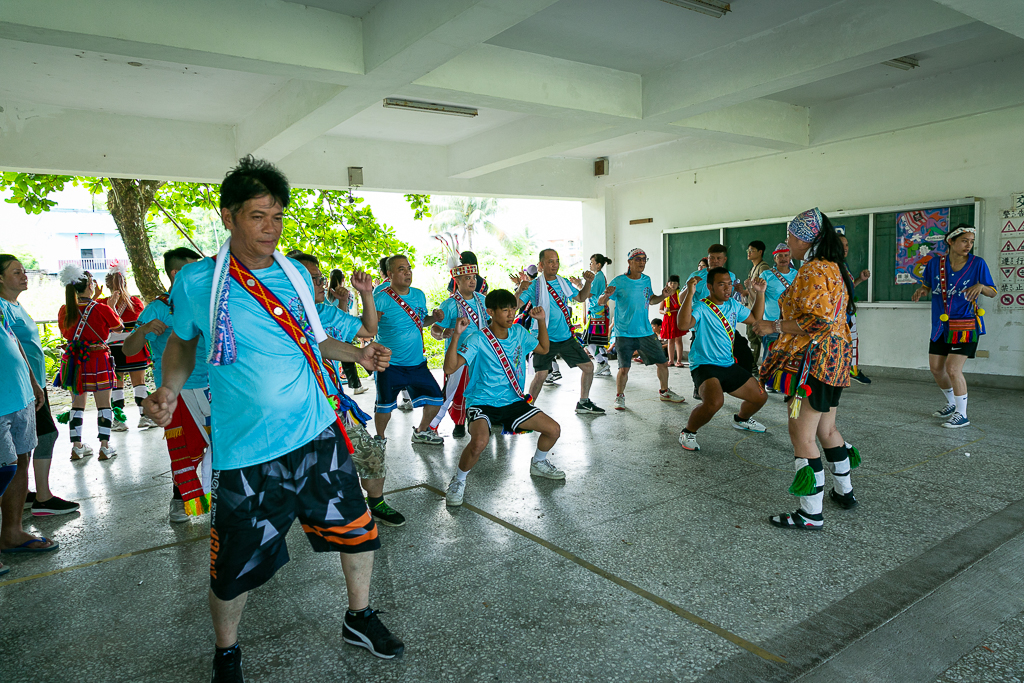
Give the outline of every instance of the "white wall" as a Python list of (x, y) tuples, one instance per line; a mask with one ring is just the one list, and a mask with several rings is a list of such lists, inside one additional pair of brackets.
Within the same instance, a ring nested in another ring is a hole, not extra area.
[[(1019, 107), (901, 131), (706, 168), (698, 171), (604, 188), (605, 243), (613, 259), (623, 259), (630, 248), (641, 246), (655, 260), (648, 271), (657, 289), (661, 278), (662, 230), (673, 228), (794, 215), (815, 205), (826, 212), (946, 200), (969, 196), (983, 198), (976, 252), (986, 260), (998, 283), (997, 270), (1001, 211), (1009, 207), (1011, 193), (1024, 191), (1024, 108)], [(862, 308), (859, 317), (861, 364), (927, 369), (927, 340), (930, 327), (928, 307), (924, 305), (912, 308)], [(968, 372), (1024, 376), (1024, 311), (1000, 311), (997, 300), (984, 299), (988, 333), (979, 345), (992, 355), (969, 362)], [(598, 211), (584, 211), (584, 236), (594, 235)], [(629, 226), (630, 218), (654, 217), (654, 224)], [(742, 264), (729, 264), (735, 272), (746, 271)], [(614, 162), (608, 183), (614, 183)]]

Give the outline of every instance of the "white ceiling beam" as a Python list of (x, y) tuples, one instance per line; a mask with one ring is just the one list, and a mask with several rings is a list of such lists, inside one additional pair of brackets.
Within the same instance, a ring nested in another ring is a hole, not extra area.
[(1024, 38), (1024, 4), (1018, 0), (935, 0), (941, 4), (1020, 38)]
[(645, 119), (668, 122), (741, 103), (925, 49), (963, 39), (956, 30), (977, 22), (969, 17), (928, 0), (844, 0), (747, 39), (723, 46), (664, 68), (644, 77), (643, 106)]
[(274, 75), (344, 83), (363, 72), (363, 42), (361, 20), (332, 12), (279, 0), (262, 0), (256, 5), (249, 0), (175, 0), (169, 3), (156, 0), (47, 0), (43, 2), (0, 0), (0, 38), (148, 59)]
[(887, 89), (823, 104), (812, 108), (810, 120), (811, 143), (815, 145), (900, 130), (1017, 106), (1024, 105), (1024, 90), (1020, 86), (1020, 75), (1024, 70), (1024, 53), (993, 62), (987, 62)]
[(673, 122), (671, 126), (685, 128), (689, 134), (787, 151), (806, 147), (809, 143), (809, 112), (807, 108), (766, 99), (757, 99)]
[[(264, 107), (264, 113), (271, 121), (261, 121), (259, 117), (253, 117), (240, 128), (240, 152), (250, 152), (272, 160), (280, 159), (362, 111), (377, 104), (397, 90), (454, 58), (464, 51), (522, 21), (557, 0), (525, 0), (511, 4), (500, 0), (384, 0), (372, 9), (364, 19), (362, 43), (366, 60), (366, 78), (298, 116), (283, 119)], [(250, 134), (244, 129), (259, 130), (261, 134)]]
[(274, 155), (270, 143), (286, 149), (294, 149), (308, 142), (307, 136), (312, 132), (321, 131), (325, 125), (330, 126), (332, 119), (326, 105), (347, 88), (339, 85), (299, 80), (291, 80), (276, 93), (262, 103), (234, 128), (237, 157), (251, 153), (260, 158)]

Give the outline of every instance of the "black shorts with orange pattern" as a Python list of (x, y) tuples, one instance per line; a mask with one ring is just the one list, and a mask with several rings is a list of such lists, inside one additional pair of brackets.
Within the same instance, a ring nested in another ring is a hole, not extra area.
[(345, 440), (336, 424), (332, 424), (312, 441), (271, 461), (238, 469), (213, 471), (211, 490), (211, 551), (210, 558), (211, 590), (221, 600), (230, 600), (268, 581), (289, 559), (285, 538), (294, 520), (298, 518), (314, 551), (353, 553), (373, 551), (380, 547), (377, 528), (368, 510)]

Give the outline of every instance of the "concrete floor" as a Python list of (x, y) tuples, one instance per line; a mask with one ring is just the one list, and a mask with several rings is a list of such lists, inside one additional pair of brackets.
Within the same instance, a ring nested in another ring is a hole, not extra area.
[[(497, 437), (469, 478), (464, 509), (447, 510), (441, 497), (465, 440), (447, 439), (443, 448), (409, 444), (408, 435), (419, 414), (397, 413), (390, 426), (389, 477), (390, 503), (410, 519), (405, 528), (382, 528), (371, 599), (387, 625), (406, 641), (405, 657), (388, 663), (341, 642), (345, 583), (335, 556), (311, 553), (297, 524), (290, 533), (292, 560), (270, 583), (251, 594), (240, 636), (248, 681), (572, 681), (793, 680), (1010, 681), (1024, 678), (1024, 580), (1019, 569), (1024, 555), (1020, 392), (971, 390), (971, 428), (944, 431), (930, 414), (942, 400), (934, 385), (881, 379), (845, 392), (838, 424), (865, 457), (853, 480), (861, 506), (850, 512), (825, 504), (826, 530), (820, 533), (786, 532), (767, 525), (767, 515), (793, 510), (791, 452), (782, 402), (774, 396), (758, 417), (770, 430), (759, 436), (730, 428), (735, 399), (700, 434), (702, 452), (682, 452), (676, 439), (691, 406), (660, 403), (653, 368), (633, 368), (625, 413), (613, 411), (614, 379), (597, 377), (592, 394), (607, 416), (575, 416), (579, 373), (568, 371), (558, 387), (544, 390), (537, 404), (560, 421), (563, 433), (550, 458), (568, 474), (565, 483), (531, 479), (528, 472), (535, 436)], [(113, 435), (119, 458), (69, 463), (63, 428), (51, 481), (55, 493), (82, 503), (81, 514), (39, 519), (26, 515), (26, 527), (60, 540), (60, 551), (40, 556), (4, 555), (12, 571), (0, 581), (0, 677), (4, 682), (201, 681), (209, 676), (213, 640), (206, 605), (209, 527), (202, 520), (173, 526), (166, 521), (170, 484), (166, 451), (158, 430)], [(688, 371), (673, 369), (671, 386), (683, 396), (693, 393)], [(95, 439), (94, 414), (88, 414), (85, 438)], [(372, 410), (373, 386), (358, 402)]]

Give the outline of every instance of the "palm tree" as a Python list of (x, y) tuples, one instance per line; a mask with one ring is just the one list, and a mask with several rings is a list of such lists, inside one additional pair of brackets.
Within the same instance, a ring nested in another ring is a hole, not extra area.
[(454, 232), (464, 237), (465, 249), (473, 250), (473, 235), (481, 230), (500, 240), (504, 238), (504, 232), (491, 220), (497, 213), (499, 208), (497, 198), (465, 197), (448, 197), (431, 206), (430, 211), (432, 218), (429, 230), (433, 234), (442, 234), (448, 232)]

